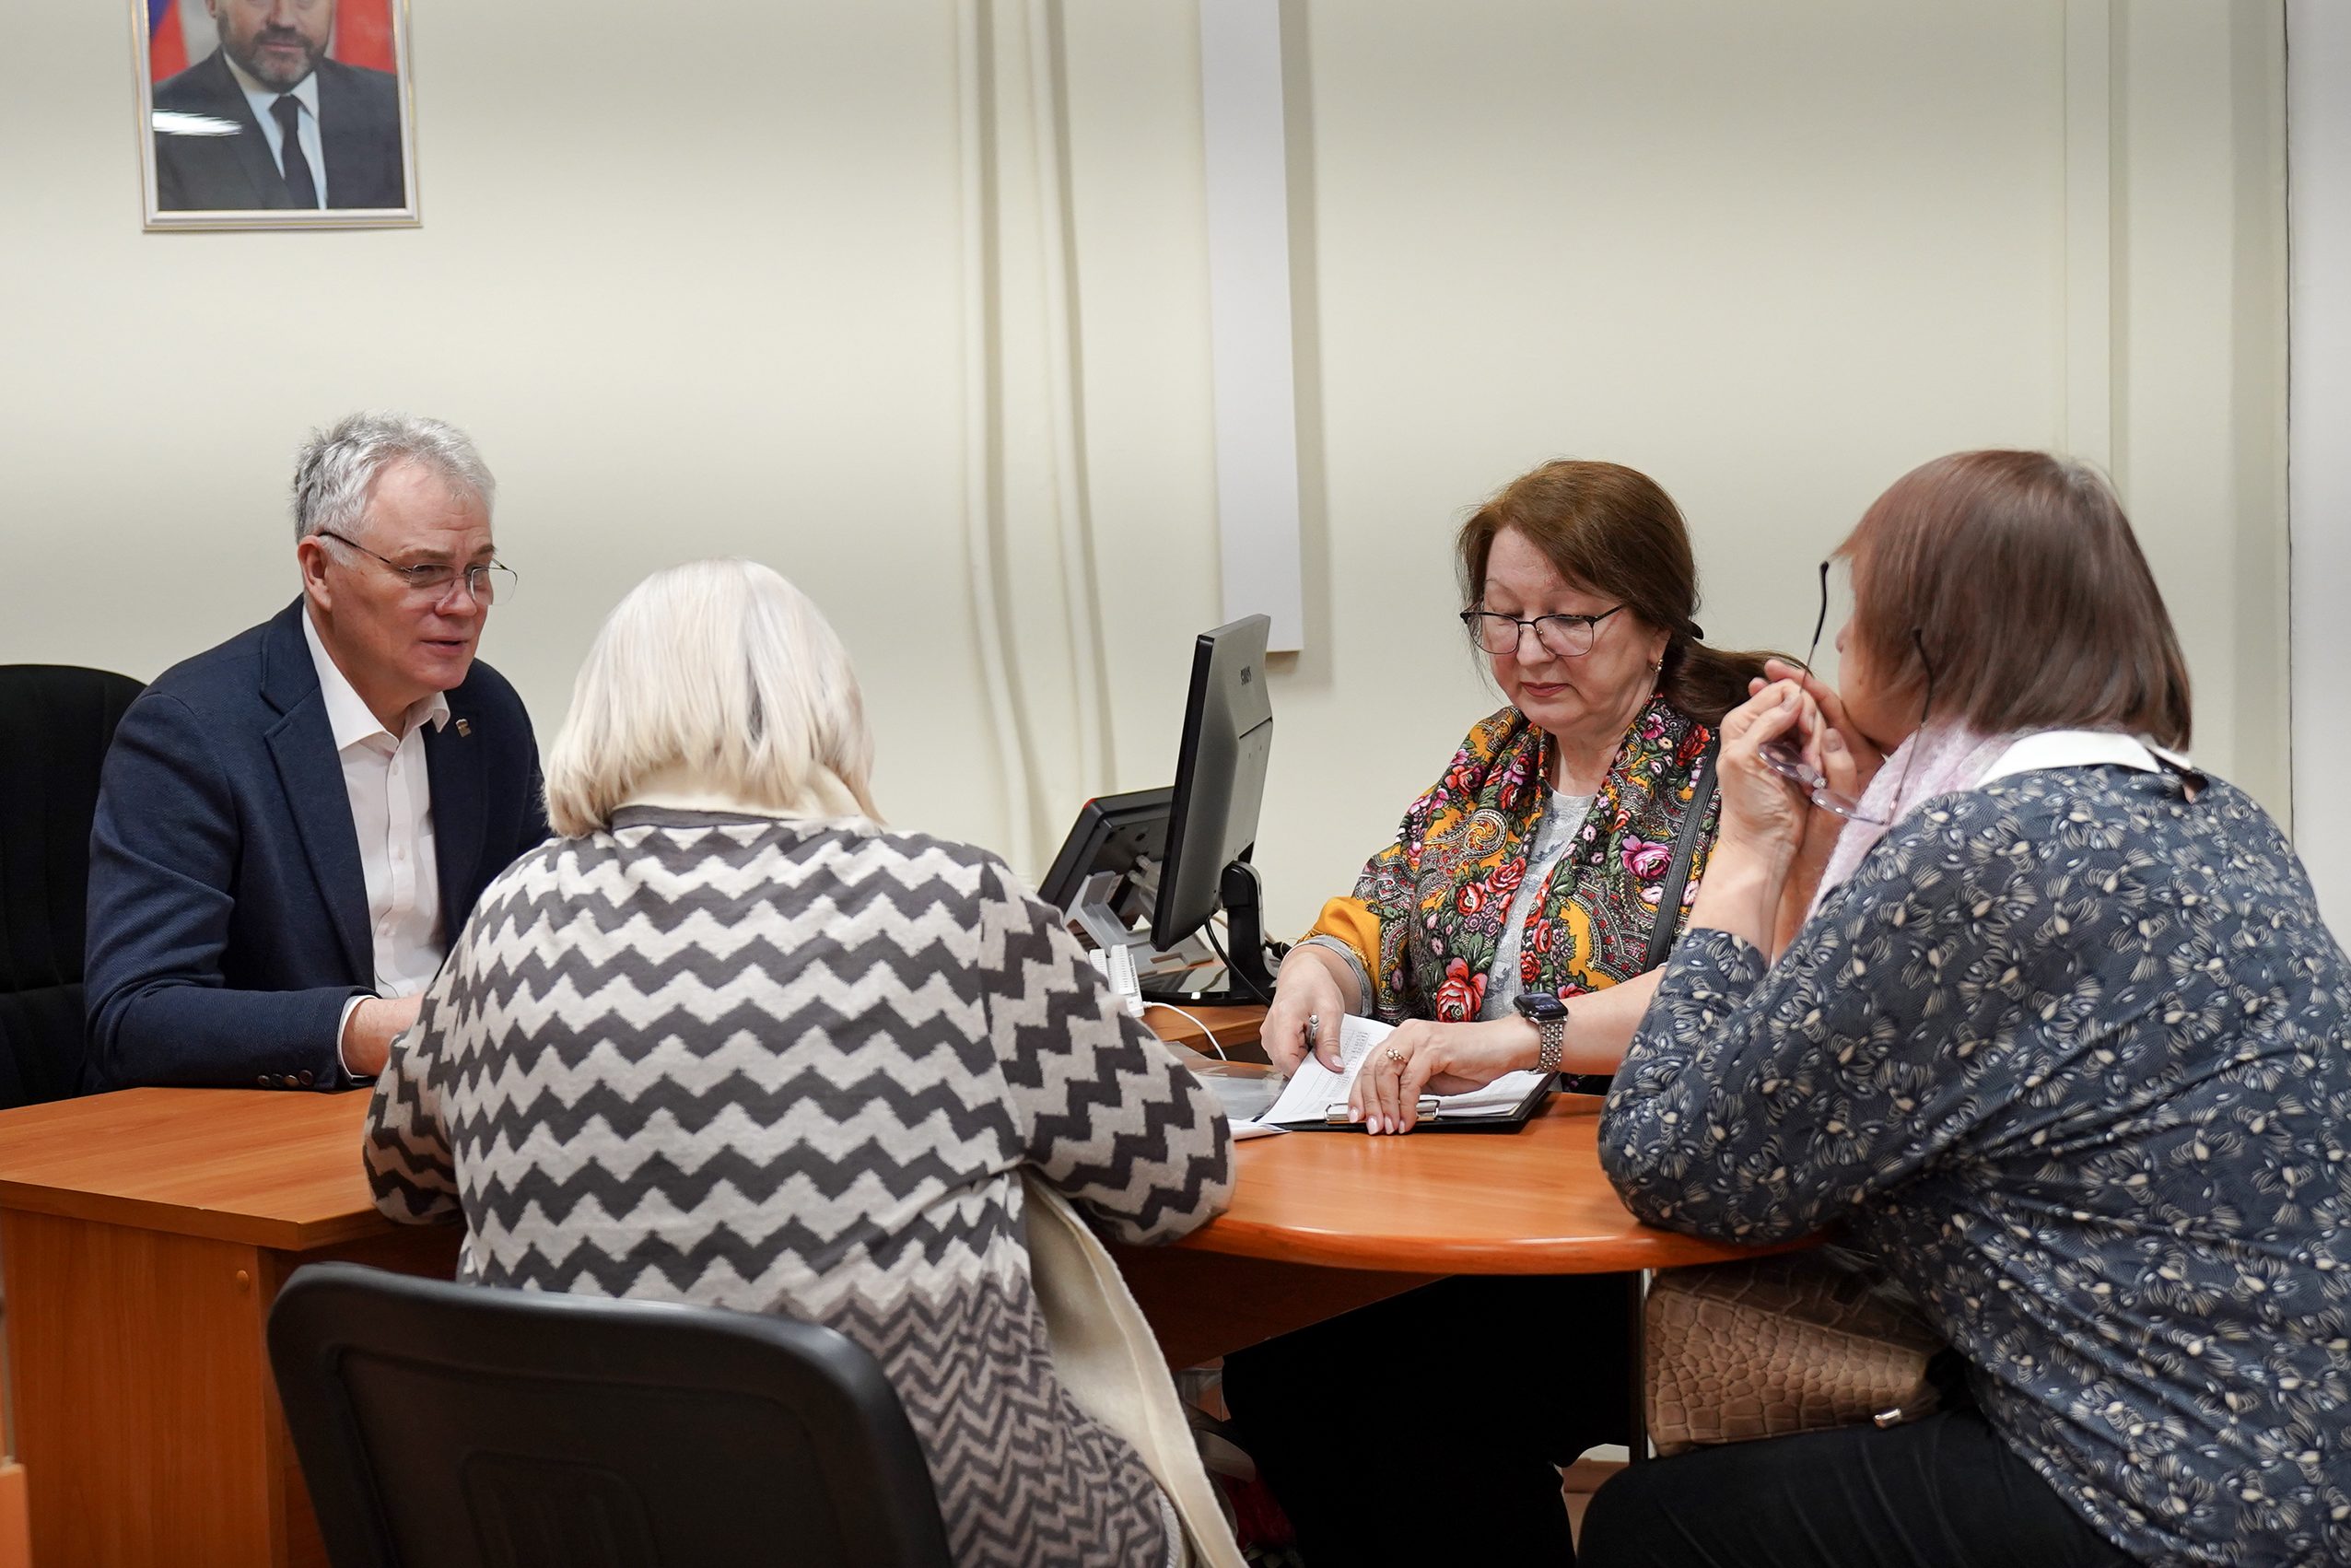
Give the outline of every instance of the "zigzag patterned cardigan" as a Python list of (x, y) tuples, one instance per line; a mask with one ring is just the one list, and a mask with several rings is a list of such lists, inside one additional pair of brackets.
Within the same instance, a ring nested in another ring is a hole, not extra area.
[(809, 822), (626, 807), (605, 834), (549, 843), (519, 860), (486, 889), (375, 1089), (365, 1160), (379, 1207), (408, 1222), (461, 1211), (467, 1228), (460, 1277), (487, 1284), (697, 1303), (829, 1323), (872, 1351), (902, 1397), (926, 1450), (956, 1562), (966, 1564), (1147, 1564), (1168, 1561), (1179, 1539), (1157, 1488), (1129, 1446), (1083, 1415), (1055, 1377), (1027, 1270), (1020, 1172), (1033, 1169), (1116, 1239), (1148, 1244), (1180, 1237), (1224, 1207), (1234, 1178), (1230, 1132), (1211, 1095), (1121, 1012), (1055, 916), (986, 852), (855, 821)]

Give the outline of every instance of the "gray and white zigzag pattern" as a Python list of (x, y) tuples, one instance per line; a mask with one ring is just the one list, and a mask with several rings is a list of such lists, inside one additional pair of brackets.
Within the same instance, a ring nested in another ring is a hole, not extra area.
[(1169, 1546), (1155, 1486), (1129, 1446), (1082, 1414), (1054, 1377), (1022, 1246), (1020, 1168), (1031, 1165), (1121, 1240), (1164, 1241), (1198, 1226), (1230, 1197), (1230, 1138), (1210, 1095), (1121, 1013), (1053, 915), (982, 851), (857, 823), (793, 823), (632, 809), (606, 835), (552, 843), (517, 863), (485, 894), (376, 1091), (368, 1161), (380, 1205), (405, 1219), (462, 1211), (469, 1277), (507, 1286), (702, 1303), (830, 1323), (873, 1350), (903, 1397), (930, 1459), (957, 1561), (972, 1564), (1157, 1562)]

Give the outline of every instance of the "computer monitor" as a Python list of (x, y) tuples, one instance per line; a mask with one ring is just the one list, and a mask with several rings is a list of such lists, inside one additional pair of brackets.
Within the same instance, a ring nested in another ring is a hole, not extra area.
[(1132, 941), (1131, 930), (1149, 922), (1157, 900), (1173, 790), (1161, 787), (1097, 798), (1085, 802), (1038, 890), (1041, 899), (1064, 911), (1099, 948)]
[(1205, 928), (1221, 907), (1228, 919), (1224, 955), (1231, 983), (1223, 993), (1186, 993), (1191, 1000), (1269, 1001), (1274, 986), (1265, 960), (1259, 879), (1250, 861), (1270, 753), (1272, 720), (1265, 669), (1269, 617), (1251, 615), (1201, 635), (1197, 640), (1151, 933), (1153, 946), (1165, 952)]
[(1249, 863), (1269, 755), (1271, 719), (1264, 669), (1269, 618), (1257, 614), (1203, 634), (1196, 641), (1175, 785), (1101, 797), (1085, 803), (1038, 891), (1098, 948), (1151, 946), (1161, 964), (1189, 966), (1179, 949), (1198, 950), (1187, 939), (1206, 931), (1220, 907), (1226, 916), (1225, 987), (1216, 989), (1185, 989), (1181, 977), (1146, 973), (1141, 983), (1144, 996), (1187, 1003), (1255, 1002), (1269, 1000), (1274, 983), (1266, 960), (1258, 877)]

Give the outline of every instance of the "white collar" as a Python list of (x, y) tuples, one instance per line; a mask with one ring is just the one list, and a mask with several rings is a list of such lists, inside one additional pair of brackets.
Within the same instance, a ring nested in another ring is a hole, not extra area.
[(2089, 766), (2116, 765), (2147, 772), (2160, 771), (2163, 759), (2185, 768), (2187, 758), (2153, 748), (2135, 737), (2114, 731), (2073, 730), (2042, 731), (2020, 737), (1995, 759), (1979, 784), (2022, 772)]
[(693, 812), (713, 811), (792, 821), (843, 821), (861, 819), (867, 814), (843, 782), (826, 766), (813, 766), (798, 800), (788, 805), (753, 800), (700, 780), (688, 769), (679, 766), (664, 767), (636, 782), (621, 805)]
[(273, 111), (272, 106), (277, 99), (289, 91), (315, 120), (319, 114), (318, 72), (314, 69), (291, 89), (274, 88), (261, 82), (248, 72), (223, 49), (222, 58), (259, 118), (267, 118)]
[(641, 787), (635, 790), (614, 810), (637, 807), (689, 813), (710, 812), (737, 815), (769, 817), (780, 820), (797, 820), (803, 814), (750, 800), (722, 790), (705, 790), (682, 787)]
[(437, 692), (411, 706), (404, 717), (403, 735), (394, 735), (379, 720), (326, 649), (306, 602), (300, 618), (316, 671), (336, 751), (342, 752), (353, 744), (380, 735), (398, 743), (421, 724), (430, 722), (436, 730), (444, 727), (451, 716), (445, 693)]

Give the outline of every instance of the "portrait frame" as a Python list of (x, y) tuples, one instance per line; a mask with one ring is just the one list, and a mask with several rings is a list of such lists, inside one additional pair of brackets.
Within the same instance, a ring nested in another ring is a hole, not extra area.
[[(316, 45), (306, 76), (276, 86), (232, 60), (218, 15), (252, 54), (251, 13), (272, 9), (267, 0), (128, 0), (146, 231), (400, 228), (420, 225), (408, 0), (292, 0), (298, 11), (325, 12), (326, 40)], [(257, 123), (258, 98), (291, 93), (305, 105), (302, 146), (320, 154), (302, 158), (290, 180), (277, 147), (285, 134), (265, 135)], [(292, 36), (276, 31), (261, 45), (267, 74), (284, 75)], [(297, 205), (291, 190), (306, 173), (320, 206)]]

